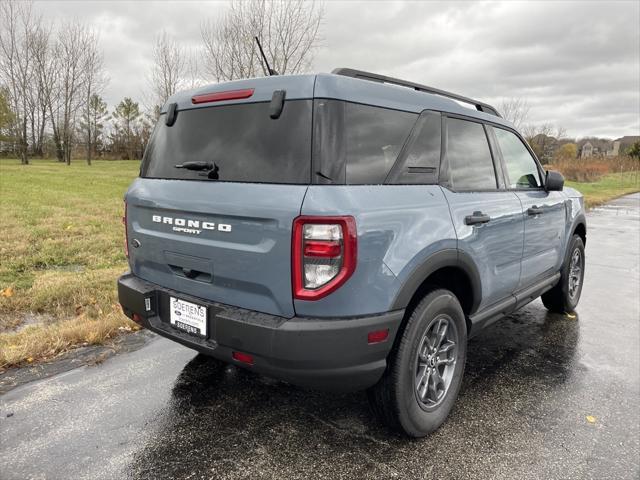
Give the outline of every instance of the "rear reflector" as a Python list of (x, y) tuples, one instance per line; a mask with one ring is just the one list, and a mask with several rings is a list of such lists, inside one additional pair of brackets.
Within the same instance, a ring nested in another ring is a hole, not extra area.
[(340, 242), (328, 241), (314, 241), (310, 240), (305, 242), (304, 247), (304, 256), (314, 257), (329, 258), (340, 256), (342, 248)]
[(139, 314), (135, 313), (133, 313), (132, 318), (133, 321), (137, 323), (142, 324), (142, 318)]
[(253, 365), (254, 361), (253, 356), (249, 354), (241, 352), (233, 351), (232, 354), (232, 358), (237, 361), (250, 365)]
[(389, 330), (388, 329), (384, 329), (384, 330), (373, 331), (368, 333), (368, 343), (371, 344), (379, 343), (383, 342), (387, 339), (389, 334)]
[(229, 100), (242, 99), (248, 98), (252, 96), (254, 92), (254, 89), (245, 89), (241, 90), (236, 90), (219, 92), (196, 95), (192, 97), (192, 103), (195, 104), (206, 103)]

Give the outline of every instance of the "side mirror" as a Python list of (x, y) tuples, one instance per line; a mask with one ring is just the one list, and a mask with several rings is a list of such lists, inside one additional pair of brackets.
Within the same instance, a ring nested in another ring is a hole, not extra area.
[(562, 191), (564, 184), (564, 178), (562, 174), (558, 172), (554, 171), (546, 171), (546, 175), (545, 188), (546, 191)]

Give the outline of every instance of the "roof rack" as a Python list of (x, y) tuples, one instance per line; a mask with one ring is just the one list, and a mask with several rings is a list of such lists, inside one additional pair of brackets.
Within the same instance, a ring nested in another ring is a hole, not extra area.
[(411, 88), (415, 90), (447, 97), (458, 101), (472, 105), (479, 111), (501, 117), (497, 110), (492, 106), (483, 102), (432, 87), (427, 86), (403, 80), (374, 73), (348, 68), (337, 68), (330, 73), (339, 75), (382, 83), (392, 84)]

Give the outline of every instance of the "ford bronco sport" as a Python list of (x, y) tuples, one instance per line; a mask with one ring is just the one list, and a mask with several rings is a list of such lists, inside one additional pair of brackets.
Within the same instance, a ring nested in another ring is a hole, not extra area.
[(389, 425), (418, 438), (442, 425), (457, 397), (465, 364), (467, 339), (491, 323), (541, 296), (545, 307), (555, 312), (571, 312), (580, 297), (584, 274), (586, 229), (582, 195), (565, 187), (560, 173), (545, 172), (521, 135), (488, 104), (444, 91), (367, 72), (339, 68), (330, 74), (265, 77), (214, 85), (173, 95), (164, 106), (141, 165), (140, 174), (126, 193), (124, 221), (130, 271), (118, 280), (119, 300), (126, 315), (155, 332), (225, 362), (305, 387), (348, 390), (366, 389), (375, 413)]

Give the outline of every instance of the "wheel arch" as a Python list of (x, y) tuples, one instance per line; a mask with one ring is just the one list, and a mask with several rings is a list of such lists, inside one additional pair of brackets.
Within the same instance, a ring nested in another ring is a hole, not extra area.
[(465, 253), (455, 249), (447, 249), (432, 254), (416, 268), (411, 273), (404, 282), (397, 295), (393, 305), (394, 309), (405, 309), (409, 313), (428, 290), (434, 287), (446, 288), (454, 293), (460, 302), (467, 321), (467, 327), (470, 327), (468, 317), (476, 311), (481, 301), (482, 291), (480, 276), (473, 260)]
[(584, 245), (586, 246), (586, 223), (584, 219), (580, 219), (576, 224), (573, 229), (572, 233), (572, 237), (575, 234), (579, 235), (582, 240)]

